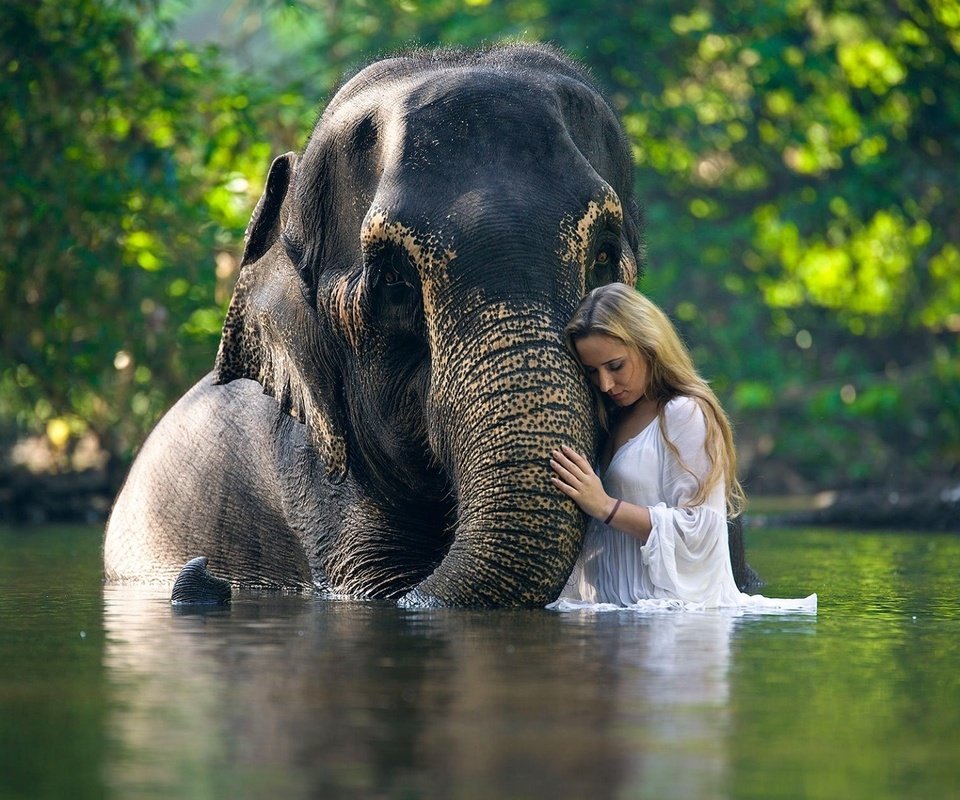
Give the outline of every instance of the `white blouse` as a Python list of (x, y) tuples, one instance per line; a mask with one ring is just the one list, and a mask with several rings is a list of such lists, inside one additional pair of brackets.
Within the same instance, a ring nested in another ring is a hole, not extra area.
[[(649, 508), (653, 527), (646, 543), (592, 518), (588, 526), (581, 554), (559, 599), (547, 607), (559, 610), (612, 607), (705, 609), (731, 607), (776, 611), (816, 611), (817, 595), (798, 600), (768, 598), (740, 593), (733, 576), (729, 550), (724, 487), (721, 481), (712, 489), (703, 505), (688, 506), (697, 491), (697, 481), (688, 469), (702, 475), (710, 468), (705, 448), (706, 430), (705, 416), (694, 399), (678, 396), (667, 403), (662, 419), (658, 417), (617, 450), (601, 479), (609, 496)], [(665, 435), (676, 445), (681, 461), (666, 443)]]

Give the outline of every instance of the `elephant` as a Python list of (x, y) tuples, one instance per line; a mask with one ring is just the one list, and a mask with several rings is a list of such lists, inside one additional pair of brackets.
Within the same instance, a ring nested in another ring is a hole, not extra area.
[(643, 267), (642, 218), (634, 199), (631, 151), (615, 112), (583, 68), (551, 46), (515, 44), (472, 50), (415, 51), (371, 63), (345, 82), (328, 103), (300, 153), (277, 156), (245, 233), (240, 272), (226, 315), (214, 368), (172, 407), (147, 437), (115, 501), (104, 536), (104, 573), (109, 582), (173, 582), (184, 563), (202, 556), (230, 585), (309, 591), (325, 597), (392, 600), (404, 606), (540, 607), (558, 596), (578, 555), (586, 518), (548, 482), (548, 454), (561, 445), (595, 453), (599, 436), (588, 382), (563, 343), (562, 329), (586, 291), (605, 282), (635, 283)]

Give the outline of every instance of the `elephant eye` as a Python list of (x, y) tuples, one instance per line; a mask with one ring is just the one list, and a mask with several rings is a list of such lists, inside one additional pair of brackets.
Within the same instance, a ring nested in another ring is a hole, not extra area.
[(412, 271), (407, 255), (401, 248), (389, 245), (381, 249), (376, 256), (375, 267), (378, 272), (377, 281), (387, 287), (397, 289), (405, 287), (412, 288), (410, 276)]
[(595, 267), (611, 267), (619, 262), (620, 254), (619, 247), (615, 244), (611, 242), (603, 245), (599, 248), (594, 260)]
[(610, 231), (603, 234), (595, 249), (592, 262), (586, 271), (586, 285), (589, 290), (610, 282), (616, 279), (617, 270), (622, 254), (619, 239), (614, 232)]

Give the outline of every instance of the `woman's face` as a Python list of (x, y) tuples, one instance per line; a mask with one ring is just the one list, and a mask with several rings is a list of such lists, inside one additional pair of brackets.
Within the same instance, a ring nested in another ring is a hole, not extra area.
[(649, 366), (646, 359), (638, 352), (617, 339), (601, 334), (590, 334), (574, 341), (574, 345), (579, 359), (594, 385), (605, 394), (619, 407), (631, 406), (643, 397), (647, 389), (649, 380)]

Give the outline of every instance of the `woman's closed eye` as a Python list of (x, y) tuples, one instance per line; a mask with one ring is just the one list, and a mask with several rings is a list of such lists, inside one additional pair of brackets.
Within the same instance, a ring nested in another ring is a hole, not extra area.
[[(603, 369), (608, 372), (619, 372), (623, 367), (626, 361), (618, 361), (616, 362), (603, 365)], [(589, 377), (594, 378), (598, 376), (601, 371), (595, 367), (585, 366), (584, 369), (586, 373)]]

